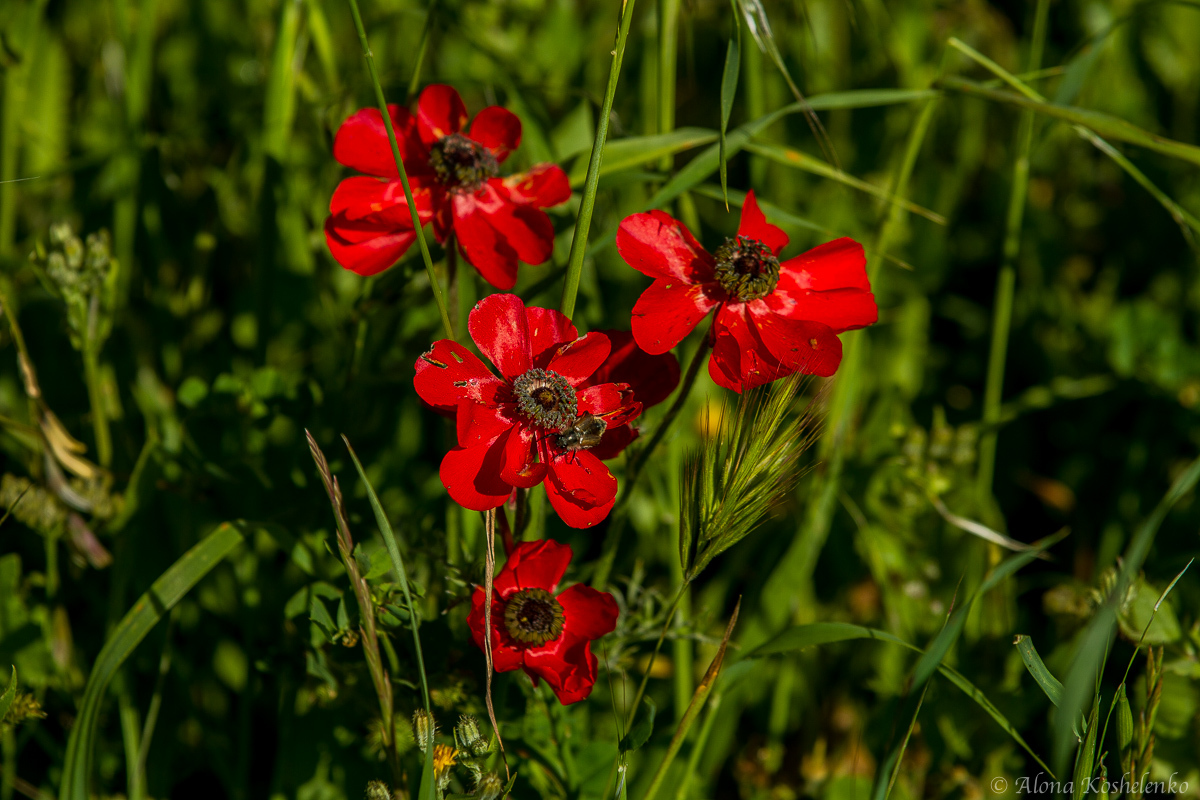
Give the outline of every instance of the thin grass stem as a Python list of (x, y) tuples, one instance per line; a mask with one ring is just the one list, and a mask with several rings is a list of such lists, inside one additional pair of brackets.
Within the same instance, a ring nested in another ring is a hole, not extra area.
[(578, 214), (570, 251), (560, 310), (568, 318), (573, 317), (587, 245), (587, 241), (593, 214), (604, 148), (607, 138), (614, 99), (634, 8), (636, 0), (624, 0), (604, 99), (591, 152), (584, 190)]
[(453, 327), (450, 320), (443, 290), (436, 273), (424, 234), (406, 170), (399, 148), (387, 103), (378, 76), (373, 54), (369, 46), (366, 32), (359, 9), (357, 0), (348, 0), (378, 104), (411, 216), (413, 225), (433, 294), (446, 336), (451, 340), (455, 339)]

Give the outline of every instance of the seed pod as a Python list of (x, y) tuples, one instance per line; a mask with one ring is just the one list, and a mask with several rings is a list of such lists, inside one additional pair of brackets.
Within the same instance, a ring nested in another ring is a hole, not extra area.
[(473, 715), (461, 715), (459, 722), (455, 729), (455, 738), (461, 748), (474, 756), (480, 756), (486, 754), (490, 748), (489, 743), (481, 734), (478, 721)]
[(503, 791), (504, 785), (500, 777), (494, 773), (489, 773), (481, 778), (478, 782), (474, 796), (478, 800), (498, 800)]
[(365, 795), (366, 800), (392, 800), (392, 792), (384, 781), (374, 780), (367, 783)]
[(1122, 683), (1118, 690), (1117, 701), (1117, 730), (1119, 747), (1123, 750), (1129, 747), (1133, 737), (1134, 727), (1132, 711), (1126, 693), (1125, 685)]
[(414, 739), (419, 749), (423, 753), (433, 745), (436, 734), (436, 722), (432, 715), (423, 709), (418, 709), (413, 713), (412, 726)]

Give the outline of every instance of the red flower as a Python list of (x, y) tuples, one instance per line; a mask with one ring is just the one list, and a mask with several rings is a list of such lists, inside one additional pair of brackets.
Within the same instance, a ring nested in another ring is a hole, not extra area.
[[(643, 410), (662, 402), (675, 390), (680, 378), (680, 369), (677, 359), (670, 353), (651, 355), (637, 345), (631, 332), (618, 330), (600, 331), (609, 338), (611, 345), (610, 355), (596, 372), (581, 387), (607, 382), (628, 384)], [(592, 449), (593, 454), (603, 460), (615, 458), (640, 434), (630, 423), (618, 426), (609, 426), (603, 436), (601, 442)]]
[[(508, 290), (515, 284), (518, 260), (535, 265), (545, 262), (552, 254), (554, 231), (548, 215), (540, 209), (564, 203), (571, 195), (567, 175), (555, 164), (540, 164), (523, 173), (499, 177), (499, 166), (521, 142), (521, 123), (515, 115), (498, 105), (484, 108), (466, 131), (468, 116), (459, 94), (447, 85), (431, 85), (422, 92), (415, 117), (399, 106), (388, 106), (422, 224), (433, 219), (436, 240), (443, 243), (452, 232), (463, 257), (495, 287)], [(374, 177), (356, 176), (343, 180), (334, 193), (325, 227), (327, 242), (337, 262), (360, 275), (373, 275), (392, 265), (415, 240), (410, 211), (406, 202), (379, 110), (362, 109), (347, 119), (337, 131), (333, 153), (338, 162)]]
[(551, 504), (566, 524), (579, 529), (597, 524), (612, 510), (618, 482), (591, 450), (607, 427), (621, 426), (639, 415), (641, 408), (626, 384), (586, 383), (609, 356), (609, 338), (595, 331), (581, 338), (569, 320), (557, 311), (526, 307), (516, 295), (503, 294), (485, 297), (469, 315), (468, 329), (479, 350), (497, 367), (502, 377), (496, 377), (465, 346), (442, 339), (417, 360), (414, 385), (419, 396), (437, 410), (456, 416), (458, 445), (443, 458), (439, 475), (452, 498), (467, 509), (486, 510), (502, 505), (516, 487), (530, 488), (544, 482)]
[[(612, 596), (581, 584), (571, 586), (556, 597), (554, 593), (572, 557), (571, 547), (550, 540), (518, 543), (495, 579), (491, 617), (493, 662), (497, 673), (522, 668), (533, 680), (544, 679), (564, 706), (589, 697), (597, 676), (597, 659), (590, 649), (590, 642), (614, 630), (619, 611)], [(468, 621), (476, 644), (483, 650), (485, 590), (480, 587), (475, 589)]]
[(878, 312), (865, 271), (865, 258), (862, 246), (848, 237), (834, 240), (781, 263), (777, 256), (789, 241), (784, 231), (768, 223), (750, 191), (746, 195), (737, 236), (709, 255), (682, 224), (660, 210), (632, 215), (622, 221), (617, 236), (618, 251), (629, 265), (655, 279), (633, 308), (632, 331), (636, 341), (649, 353), (664, 353), (679, 343), (708, 313), (716, 308), (708, 373), (717, 384), (739, 392), (797, 372), (827, 376), (834, 374), (841, 360), (841, 343), (835, 334), (875, 323)]

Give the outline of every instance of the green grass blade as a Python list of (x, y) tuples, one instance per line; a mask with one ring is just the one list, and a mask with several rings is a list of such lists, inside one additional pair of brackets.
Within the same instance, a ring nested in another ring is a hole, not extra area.
[(17, 686), (17, 671), (15, 666), (11, 666), (11, 676), (6, 689), (0, 696), (0, 720), (3, 720), (15, 698)]
[(90, 756), (96, 739), (100, 708), (108, 685), (120, 667), (159, 620), (210, 571), (243, 541), (243, 534), (234, 524), (225, 523), (183, 555), (151, 585), (114, 629), (96, 659), (86, 685), (76, 721), (68, 740), (59, 800), (87, 800)]
[(396, 578), (402, 589), (412, 629), (425, 709), (431, 713), (428, 685), (419, 633), (419, 622), (411, 596), (406, 571), (394, 532), (380, 503), (377, 495), (348, 439), (343, 435), (343, 439), (365, 488), (379, 528), (384, 540)]
[(727, 192), (726, 132), (731, 115), (738, 83), (740, 62), (740, 25), (728, 44), (722, 80), (720, 99), (721, 114), (719, 148), (720, 174), (720, 184), (725, 197), (726, 211), (729, 207)]
[[(629, 137), (610, 142), (605, 146), (600, 175), (604, 176), (643, 165), (649, 162), (713, 142), (718, 136), (716, 132), (705, 128), (689, 127), (677, 129), (671, 133)], [(572, 187), (578, 188), (585, 183), (587, 161), (579, 158), (573, 167), (569, 176)]]
[(764, 142), (750, 141), (744, 146), (747, 151), (763, 156), (775, 162), (830, 179), (872, 195), (932, 221), (940, 225), (947, 225), (947, 220), (942, 215), (897, 196), (881, 188), (853, 176), (803, 152), (783, 146)]
[(1141, 569), (1159, 528), (1170, 510), (1182, 497), (1194, 489), (1200, 478), (1200, 457), (1191, 463), (1178, 477), (1151, 514), (1137, 530), (1125, 553), (1116, 584), (1112, 588), (1107, 600), (1089, 624), (1083, 635), (1065, 680), (1060, 712), (1055, 719), (1052, 737), (1053, 761), (1056, 767), (1064, 768), (1076, 738), (1072, 730), (1072, 721), (1082, 716), (1087, 701), (1093, 696), (1097, 676), (1101, 670), (1116, 629), (1118, 604), (1133, 578)]
[(913, 689), (919, 687), (933, 674), (957, 639), (961, 632), (975, 600), (1031, 562), (1043, 552), (1066, 536), (1065, 530), (1046, 538), (1035, 544), (1030, 550), (1011, 556), (991, 571), (971, 598), (953, 613), (949, 621), (920, 659), (913, 671)]
[(1072, 106), (1062, 106), (1051, 103), (1037, 101), (1020, 94), (987, 88), (971, 81), (955, 77), (946, 77), (941, 85), (946, 88), (993, 101), (1030, 109), (1042, 114), (1071, 123), (1080, 125), (1106, 138), (1122, 141), (1200, 166), (1200, 147), (1166, 138), (1152, 133), (1123, 119), (1099, 112)]
[(1024, 635), (1017, 635), (1014, 642), (1028, 671), (1052, 703), (1056, 706), (1060, 704), (1063, 691), (1063, 684), (1048, 670), (1033, 644), (1031, 637)]
[[(888, 632), (848, 623), (826, 623), (808, 624), (789, 628), (745, 655), (744, 659), (791, 653), (811, 646), (863, 639), (870, 639), (898, 645), (914, 652), (922, 652), (919, 648)], [(967, 695), (982, 709), (1049, 774), (1054, 775), (1011, 723), (987, 697), (987, 696), (958, 671), (943, 664), (938, 664), (939, 673)]]
[(295, 49), (300, 27), (300, 0), (284, 0), (266, 89), (264, 119), (264, 150), (279, 162), (286, 161), (287, 150), (295, 112)]

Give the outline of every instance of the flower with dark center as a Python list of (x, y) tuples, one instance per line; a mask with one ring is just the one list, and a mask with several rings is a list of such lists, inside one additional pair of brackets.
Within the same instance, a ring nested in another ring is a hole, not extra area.
[(780, 275), (780, 263), (768, 247), (761, 242), (740, 235), (733, 239), (728, 239), (715, 253), (715, 272), (717, 281), (730, 297), (743, 303), (763, 298), (774, 290)]
[(705, 250), (683, 224), (661, 211), (635, 214), (623, 219), (617, 234), (617, 250), (630, 266), (655, 280), (633, 307), (632, 334), (638, 345), (650, 355), (669, 352), (711, 312), (716, 312), (710, 332), (709, 374), (718, 385), (740, 392), (795, 373), (831, 376), (840, 364), (842, 348), (836, 334), (875, 323), (878, 313), (865, 268), (863, 247), (848, 237), (835, 240), (780, 263), (779, 254), (789, 241), (784, 231), (767, 222), (751, 190), (746, 196), (736, 237), (725, 242), (713, 255)]
[[(506, 291), (516, 283), (518, 263), (541, 264), (551, 257), (554, 241), (554, 227), (544, 209), (567, 201), (572, 193), (565, 172), (555, 164), (537, 164), (527, 171), (501, 178), (500, 166), (521, 141), (521, 122), (513, 113), (497, 105), (482, 109), (468, 125), (469, 116), (459, 94), (450, 86), (430, 85), (421, 94), (415, 115), (395, 105), (388, 108), (421, 223), (432, 221), (435, 239), (444, 244), (452, 235), (461, 254), (491, 285)], [(374, 108), (357, 111), (341, 125), (334, 140), (333, 155), (338, 162), (365, 174), (345, 178), (333, 193), (325, 226), (326, 240), (336, 262), (361, 275), (374, 275), (393, 265), (417, 239), (411, 212), (401, 184), (381, 113)]]
[(475, 192), (489, 179), (499, 174), (499, 165), (495, 155), (485, 147), (461, 134), (454, 133), (437, 140), (430, 148), (430, 163), (439, 181), (451, 193)]
[(534, 367), (513, 381), (512, 390), (519, 411), (529, 422), (545, 431), (556, 432), (570, 427), (577, 417), (577, 402), (576, 393), (567, 380), (555, 372)]
[[(551, 540), (518, 543), (494, 579), (490, 634), (494, 667), (498, 673), (522, 668), (534, 681), (545, 680), (563, 704), (584, 700), (591, 692), (596, 679), (598, 663), (589, 643), (615, 629), (619, 612), (616, 601), (608, 594), (578, 583), (555, 595), (572, 557), (572, 548)], [(468, 623), (477, 646), (483, 649), (485, 630), (485, 590), (478, 586), (473, 593)]]
[(510, 596), (506, 603), (504, 615), (504, 624), (511, 638), (523, 644), (540, 646), (558, 638), (562, 634), (564, 619), (562, 607), (548, 591), (539, 588), (521, 589)]
[(602, 461), (588, 449), (572, 450), (568, 459), (559, 435), (586, 415), (603, 421), (605, 428), (625, 428), (642, 410), (626, 384), (592, 379), (612, 351), (607, 336), (594, 331), (581, 338), (572, 323), (557, 311), (526, 307), (516, 295), (492, 295), (479, 302), (468, 317), (468, 331), (478, 347), (501, 374), (498, 378), (469, 350), (455, 342), (442, 339), (417, 360), (414, 386), (419, 396), (439, 412), (455, 418), (458, 443), (443, 459), (439, 475), (453, 500), (472, 510), (489, 510), (505, 503), (516, 488), (531, 488), (544, 482), (550, 504), (567, 525), (578, 528), (593, 526), (606, 517), (615, 502), (617, 482)]

